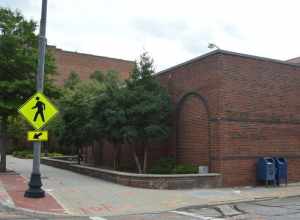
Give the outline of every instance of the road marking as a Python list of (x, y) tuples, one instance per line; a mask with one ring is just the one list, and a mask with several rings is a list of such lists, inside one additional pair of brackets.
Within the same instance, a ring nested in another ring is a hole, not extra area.
[(242, 213), (234, 209), (232, 206), (228, 205), (221, 205), (216, 207), (219, 208), (222, 213), (226, 216), (231, 216), (238, 215), (242, 214)]
[(168, 211), (174, 213), (181, 215), (188, 216), (201, 219), (202, 220), (224, 220), (224, 218), (223, 218), (207, 217), (199, 215), (192, 213), (181, 211)]
[(107, 220), (107, 219), (100, 217), (88, 217), (92, 220)]
[(55, 190), (52, 189), (45, 189), (46, 192), (51, 192)]

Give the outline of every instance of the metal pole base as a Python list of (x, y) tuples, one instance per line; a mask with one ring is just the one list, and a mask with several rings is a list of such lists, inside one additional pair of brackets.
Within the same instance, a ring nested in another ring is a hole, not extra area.
[(31, 177), (29, 184), (29, 189), (25, 192), (24, 196), (30, 198), (41, 198), (45, 197), (45, 191), (40, 187), (42, 187), (41, 176), (40, 174), (33, 174), (32, 172)]

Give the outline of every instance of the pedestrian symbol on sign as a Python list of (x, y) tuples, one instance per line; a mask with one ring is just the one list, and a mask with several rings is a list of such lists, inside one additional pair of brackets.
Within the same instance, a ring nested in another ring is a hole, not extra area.
[(37, 97), (36, 98), (37, 101), (35, 106), (31, 108), (33, 109), (37, 108), (37, 112), (36, 112), (33, 120), (36, 121), (39, 114), (43, 122), (45, 121), (44, 116), (45, 104), (39, 100), (41, 98)]

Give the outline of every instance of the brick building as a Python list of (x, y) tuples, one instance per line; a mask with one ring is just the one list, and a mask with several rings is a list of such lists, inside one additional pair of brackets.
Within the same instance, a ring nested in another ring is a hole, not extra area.
[(94, 71), (99, 70), (105, 72), (109, 70), (114, 70), (120, 73), (122, 79), (125, 79), (129, 77), (129, 74), (132, 69), (134, 65), (134, 61), (131, 61), (94, 55), (74, 52), (67, 51), (57, 48), (54, 46), (48, 46), (54, 57), (56, 62), (57, 68), (57, 72), (58, 74), (54, 77), (58, 85), (63, 85), (65, 80), (69, 78), (70, 72), (74, 71), (79, 75), (82, 80), (87, 80)]
[[(282, 61), (220, 50), (216, 50), (209, 53), (155, 74), (157, 78), (168, 90), (176, 108), (173, 119), (174, 125), (172, 134), (167, 143), (152, 146), (148, 161), (152, 162), (159, 158), (169, 155), (173, 155), (179, 163), (209, 166), (209, 171), (223, 174), (223, 186), (251, 185), (255, 183), (256, 161), (259, 156), (283, 156), (288, 159), (289, 169), (289, 181), (300, 181), (300, 175), (300, 134), (300, 67), (300, 59), (296, 58), (289, 61)], [(87, 148), (88, 154), (88, 161), (104, 166), (112, 166), (113, 158), (113, 147), (106, 143), (100, 151), (94, 147)], [(82, 66), (93, 65), (89, 60), (74, 61), (70, 52), (58, 52), (57, 57), (66, 56), (69, 60), (68, 62), (62, 61), (60, 69), (66, 72), (70, 72), (75, 64), (86, 71), (82, 76), (82, 80), (88, 77), (84, 74), (91, 73)], [(134, 163), (127, 145), (123, 146), (121, 164), (125, 166)], [(131, 63), (121, 61), (125, 79), (127, 77), (126, 72), (131, 67)], [(72, 65), (64, 67), (69, 61)], [(74, 69), (78, 73), (85, 72)]]
[(287, 158), (289, 167), (288, 171), (289, 181), (300, 181), (300, 128), (300, 73), (299, 58), (287, 62), (219, 50), (212, 52), (158, 73), (157, 78), (167, 87), (176, 106), (175, 129), (169, 145), (169, 153), (175, 155), (179, 163), (191, 163), (197, 165), (208, 165), (210, 172), (222, 173), (224, 186), (250, 185), (255, 183), (256, 161), (259, 156), (283, 156)]

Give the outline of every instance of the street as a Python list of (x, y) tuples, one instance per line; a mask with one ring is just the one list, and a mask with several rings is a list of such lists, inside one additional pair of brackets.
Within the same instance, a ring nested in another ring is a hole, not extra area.
[(125, 216), (107, 218), (110, 220), (148, 220), (152, 219), (171, 220), (179, 220), (177, 219), (186, 220), (219, 220), (223, 219), (230, 220), (290, 220), (296, 220), (300, 219), (300, 197), (290, 197), (292, 198), (278, 199), (273, 199), (261, 201), (239, 203), (235, 204), (227, 205), (223, 205), (207, 207), (189, 207), (180, 209), (173, 211), (166, 212), (154, 214), (147, 214), (132, 216)]
[[(146, 213), (159, 213), (190, 206), (202, 206), (216, 204), (222, 202), (230, 203), (255, 199), (282, 197), (300, 195), (300, 186), (298, 185), (287, 187), (271, 187), (267, 188), (263, 187), (220, 188), (216, 189), (202, 189), (180, 190), (155, 190), (129, 187), (116, 184), (64, 170), (44, 165), (41, 165), (42, 178), (44, 190), (54, 198), (63, 208), (66, 213), (73, 215), (102, 216), (115, 216)], [(7, 158), (8, 168), (15, 171), (22, 176), (28, 179), (30, 175), (32, 167), (32, 160), (19, 159), (14, 157), (8, 156)], [(59, 209), (56, 205), (53, 209)], [(27, 185), (25, 178), (25, 184)]]
[(57, 220), (115, 220), (164, 220), (220, 220), (224, 219), (229, 220), (296, 220), (300, 219), (300, 197), (289, 197), (291, 198), (279, 199), (272, 199), (260, 201), (239, 203), (226, 205), (212, 206), (208, 207), (200, 206), (199, 207), (195, 206), (164, 212), (140, 214), (136, 215), (127, 215), (108, 217), (89, 217), (79, 216), (80, 217), (71, 216), (39, 215), (22, 211), (18, 211), (1, 206), (0, 207), (1, 212), (0, 217), (1, 220), (15, 219), (42, 220), (46, 220), (50, 219)]
[[(287, 187), (250, 187), (207, 189), (175, 190), (155, 190), (129, 187), (116, 184), (64, 170), (44, 165), (41, 165), (43, 187), (47, 194), (52, 196), (52, 200), (47, 202), (44, 198), (39, 201), (35, 200), (24, 200), (22, 189), (18, 189), (15, 181), (19, 181), (19, 184), (25, 184), (26, 189), (32, 166), (32, 160), (20, 159), (8, 156), (8, 168), (15, 171), (17, 173), (0, 176), (1, 182), (0, 186), (1, 196), (0, 200), (2, 204), (0, 219), (72, 219), (111, 220), (136, 220), (143, 219), (148, 220), (152, 219), (171, 220), (176, 219), (189, 220), (198, 219), (202, 220), (233, 219), (300, 219), (300, 197), (291, 197), (296, 195), (300, 195), (300, 188), (299, 184), (291, 184)], [(32, 206), (40, 204), (41, 211), (51, 211), (49, 205), (56, 201), (59, 207), (53, 206), (52, 212), (57, 215), (50, 215), (46, 213), (35, 214), (19, 209), (23, 207), (39, 211), (39, 207)], [(45, 204), (49, 208), (45, 210)]]

